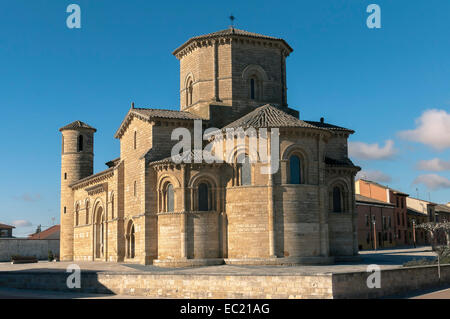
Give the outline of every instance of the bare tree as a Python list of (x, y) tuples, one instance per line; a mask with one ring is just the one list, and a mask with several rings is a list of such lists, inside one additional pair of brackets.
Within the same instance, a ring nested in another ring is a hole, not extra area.
[(432, 248), (435, 252), (436, 251), (437, 241), (439, 235), (443, 233), (445, 234), (446, 238), (446, 243), (447, 247), (449, 247), (450, 239), (450, 222), (444, 221), (446, 222), (432, 222), (424, 223), (417, 225), (417, 228), (422, 229), (429, 232), (431, 237), (431, 242)]

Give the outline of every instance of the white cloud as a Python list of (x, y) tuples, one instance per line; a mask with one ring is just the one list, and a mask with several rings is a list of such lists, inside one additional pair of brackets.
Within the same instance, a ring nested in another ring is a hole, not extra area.
[(42, 198), (40, 194), (35, 194), (25, 193), (20, 196), (16, 196), (15, 199), (26, 202), (35, 202), (41, 200), (41, 198)]
[(357, 173), (356, 178), (357, 179), (362, 179), (379, 182), (382, 183), (387, 183), (392, 181), (392, 178), (388, 175), (380, 171), (376, 170), (370, 171), (372, 170), (362, 170)]
[(436, 174), (424, 174), (426, 175), (421, 175), (416, 178), (413, 182), (415, 184), (422, 184), (426, 185), (428, 189), (432, 190), (436, 190), (441, 189), (450, 188), (450, 180), (444, 177), (440, 176)]
[(427, 160), (422, 160), (417, 163), (417, 169), (421, 170), (432, 171), (445, 171), (450, 170), (450, 161), (445, 161), (438, 158), (433, 158), (435, 159)]
[(32, 226), (32, 223), (30, 221), (26, 220), (15, 220), (12, 222), (12, 226), (13, 225), (17, 227), (28, 227)]
[(394, 147), (394, 142), (391, 140), (387, 140), (384, 147), (380, 147), (378, 143), (373, 144), (369, 144), (362, 142), (349, 142), (349, 153), (350, 157), (353, 157), (366, 160), (375, 160), (388, 159), (393, 157), (397, 151)]
[(450, 147), (450, 113), (448, 113), (444, 110), (431, 109), (425, 111), (416, 121), (417, 127), (413, 130), (408, 130), (399, 132), (399, 136), (405, 139), (425, 144), (437, 150), (443, 150)]

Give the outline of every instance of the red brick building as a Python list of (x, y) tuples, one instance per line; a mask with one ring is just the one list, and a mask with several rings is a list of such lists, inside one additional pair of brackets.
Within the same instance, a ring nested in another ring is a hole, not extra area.
[(357, 194), (355, 196), (356, 204), (356, 208), (358, 215), (358, 240), (359, 250), (368, 249), (395, 247), (396, 243), (394, 239), (395, 234), (394, 227), (394, 215), (395, 205), (375, 199)]
[(430, 245), (430, 236), (427, 231), (419, 228), (418, 230), (416, 227), (417, 225), (429, 222), (429, 215), (425, 214), (410, 207), (409, 206), (407, 210), (408, 228), (408, 241), (409, 245), (414, 245), (414, 237), (413, 233), (415, 230), (415, 240), (416, 246)]
[[(388, 207), (392, 207), (394, 213), (391, 215), (391, 221), (389, 231), (382, 232), (383, 236), (388, 236), (388, 239), (381, 242), (385, 247), (402, 246), (409, 245), (408, 237), (409, 239), (407, 216), (407, 210), (406, 199), (409, 195), (400, 191), (388, 187), (375, 182), (361, 179), (360, 179), (355, 182), (355, 193), (364, 197), (379, 201), (378, 205), (385, 204), (392, 204)], [(362, 215), (357, 217), (364, 221), (366, 213), (364, 208)], [(392, 232), (392, 242), (389, 237)], [(382, 245), (378, 245), (379, 248)]]

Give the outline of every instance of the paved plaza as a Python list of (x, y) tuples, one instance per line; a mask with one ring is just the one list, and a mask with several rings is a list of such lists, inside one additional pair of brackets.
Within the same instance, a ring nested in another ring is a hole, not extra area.
[(45, 272), (54, 271), (65, 271), (68, 266), (75, 263), (84, 271), (107, 272), (153, 272), (159, 274), (201, 274), (212, 275), (216, 274), (221, 275), (227, 274), (234, 275), (278, 275), (338, 273), (360, 271), (366, 271), (367, 265), (374, 264), (379, 265), (381, 269), (389, 269), (402, 267), (403, 263), (414, 259), (431, 258), (435, 256), (430, 247), (420, 247), (413, 249), (389, 249), (373, 251), (360, 251), (361, 260), (357, 262), (344, 262), (331, 265), (303, 266), (259, 266), (225, 265), (201, 267), (181, 268), (163, 268), (150, 265), (148, 266), (135, 264), (96, 262), (84, 262), (80, 261), (74, 262), (42, 262), (30, 264), (20, 264), (0, 263), (0, 271), (41, 271)]
[[(83, 271), (122, 274), (140, 273), (153, 274), (184, 275), (188, 274), (197, 275), (225, 275), (238, 276), (267, 275), (304, 275), (366, 271), (367, 265), (376, 264), (382, 269), (390, 269), (401, 268), (404, 263), (416, 259), (427, 258), (431, 259), (435, 256), (430, 247), (420, 247), (413, 249), (389, 249), (374, 251), (360, 251), (360, 262), (344, 262), (332, 265), (304, 266), (257, 266), (225, 265), (189, 268), (164, 268), (134, 264), (98, 262), (75, 262)], [(136, 298), (143, 299), (148, 297), (139, 297), (127, 295), (107, 295), (80, 293), (60, 292), (37, 290), (27, 290), (8, 288), (0, 288), (0, 299), (34, 299), (38, 298), (47, 299), (123, 298)], [(67, 267), (74, 262), (43, 262), (28, 264), (22, 264), (0, 263), (0, 276), (3, 271), (26, 272), (30, 271), (43, 272), (65, 272)], [(450, 298), (450, 289), (442, 290), (447, 286), (431, 291), (416, 292), (412, 295), (395, 296), (394, 298), (418, 298), (423, 299)]]

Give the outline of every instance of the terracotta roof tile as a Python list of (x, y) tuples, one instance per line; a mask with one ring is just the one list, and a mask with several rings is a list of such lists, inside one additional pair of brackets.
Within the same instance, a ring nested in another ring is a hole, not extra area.
[(14, 226), (13, 226), (5, 224), (0, 223), (0, 228), (6, 229), (4, 228), (12, 229), (16, 227)]
[(388, 206), (393, 207), (396, 205), (386, 202), (382, 201), (368, 197), (359, 194), (355, 194), (355, 198), (356, 202), (362, 202), (376, 204)]
[(439, 204), (435, 206), (435, 211), (437, 212), (441, 212), (450, 213), (450, 207), (446, 205), (440, 204)]
[(133, 117), (139, 118), (145, 121), (149, 121), (152, 119), (166, 119), (189, 120), (207, 120), (189, 112), (183, 111), (171, 110), (165, 109), (143, 108), (136, 108), (132, 107), (128, 112), (115, 134), (115, 138), (120, 138), (125, 131), (129, 123)]
[(74, 129), (80, 129), (80, 128), (84, 129), (88, 129), (96, 131), (96, 129), (83, 122), (78, 120), (79, 121), (75, 121), (59, 129), (60, 131)]
[(270, 128), (293, 127), (301, 127), (321, 129), (297, 118), (270, 104), (266, 104), (258, 108), (224, 127), (224, 129), (229, 128), (237, 128), (241, 127), (245, 129), (250, 127), (257, 128)]
[(208, 39), (224, 37), (234, 36), (251, 38), (264, 40), (273, 40), (282, 42), (288, 48), (291, 53), (293, 50), (284, 39), (279, 38), (260, 34), (234, 28), (230, 26), (230, 28), (206, 34), (193, 37), (188, 40), (183, 44), (175, 50), (173, 52), (174, 56), (175, 55), (190, 43), (194, 41)]
[(39, 233), (36, 233), (28, 236), (28, 239), (46, 239), (51, 235), (55, 233), (60, 231), (60, 225), (55, 225)]
[(247, 31), (230, 27), (226, 29), (199, 36), (193, 37), (190, 39), (198, 39), (209, 38), (218, 36), (229, 35), (239, 35), (257, 38), (272, 39), (277, 40), (281, 40), (280, 38), (264, 35)]
[(334, 159), (329, 157), (325, 157), (325, 162), (327, 165), (334, 166), (340, 166), (355, 167), (354, 163), (348, 158), (342, 159), (343, 160)]
[(355, 132), (353, 130), (342, 127), (327, 123), (323, 122), (311, 121), (304, 121), (312, 125), (317, 127), (324, 128), (334, 131), (347, 131), (353, 133)]
[(189, 120), (202, 119), (204, 119), (189, 112), (173, 110), (163, 109), (140, 108), (135, 108), (131, 110), (131, 113), (139, 114), (140, 115), (149, 118), (155, 118), (178, 119), (185, 119)]

